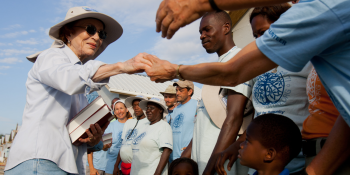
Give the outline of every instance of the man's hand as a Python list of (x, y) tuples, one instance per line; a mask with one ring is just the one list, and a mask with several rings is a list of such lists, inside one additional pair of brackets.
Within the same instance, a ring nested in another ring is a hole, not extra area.
[(162, 31), (162, 37), (165, 38), (171, 39), (174, 34), (179, 28), (187, 25), (204, 15), (205, 12), (212, 10), (208, 0), (163, 0), (160, 5), (157, 12), (156, 17), (156, 31), (158, 32)]
[(238, 150), (236, 146), (236, 142), (233, 144), (224, 151), (220, 153), (217, 154), (221, 154), (216, 156), (217, 158), (215, 167), (216, 171), (219, 175), (227, 175), (227, 174), (224, 168), (224, 165), (227, 159), (229, 159), (229, 162), (226, 169), (230, 171), (234, 163), (237, 159), (238, 154)]
[(102, 150), (105, 151), (107, 151), (112, 145), (112, 143), (108, 143), (110, 144), (106, 144), (104, 145)]
[(170, 63), (170, 62), (165, 60), (161, 60), (157, 57), (153, 55), (146, 55), (145, 54), (144, 59), (148, 61), (153, 65), (150, 68), (146, 69), (146, 72), (149, 77), (150, 75), (151, 80), (154, 81), (159, 82), (163, 82), (174, 79), (176, 76), (176, 72), (178, 65)]
[(134, 57), (133, 58), (122, 63), (121, 68), (121, 72), (124, 73), (132, 74), (135, 73), (139, 73), (143, 72), (147, 69), (148, 69), (152, 66), (151, 62), (143, 58), (148, 55), (150, 54), (144, 53), (140, 53)]
[[(102, 136), (105, 130), (109, 124), (109, 123), (110, 122), (106, 123), (102, 129), (101, 128), (96, 122), (96, 124), (92, 124), (90, 125), (90, 129), (87, 129), (86, 132), (88, 136), (88, 138), (82, 139), (81, 137), (79, 140), (80, 142), (85, 143), (86, 143), (92, 147), (99, 143), (102, 138)], [(91, 129), (91, 133), (90, 131)]]
[(96, 169), (95, 168), (91, 168), (90, 171), (90, 175), (100, 175)]

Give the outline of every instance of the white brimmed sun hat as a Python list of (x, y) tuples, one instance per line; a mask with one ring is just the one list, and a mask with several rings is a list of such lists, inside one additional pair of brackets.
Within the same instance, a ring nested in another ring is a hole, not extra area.
[(130, 97), (126, 98), (125, 100), (125, 104), (127, 108), (131, 108), (132, 106), (132, 102), (137, 99), (140, 100), (148, 100), (148, 98), (146, 96), (142, 95), (136, 95), (138, 96)]
[(167, 108), (163, 99), (154, 97), (148, 100), (142, 100), (139, 104), (140, 108), (145, 111), (146, 111), (147, 105), (150, 101), (151, 102), (155, 103), (159, 105), (164, 109), (164, 113), (162, 114), (168, 114), (168, 112)]
[[(202, 100), (208, 114), (213, 122), (218, 128), (222, 127), (227, 115), (227, 101), (226, 92), (222, 90), (220, 86), (217, 86), (203, 85), (202, 90)], [(248, 100), (248, 101), (245, 108), (243, 116), (243, 122), (240, 129), (238, 134), (243, 134), (252, 120), (254, 115), (254, 109), (251, 100)], [(226, 100), (223, 99), (225, 98)]]
[[(92, 56), (86, 59), (87, 60), (92, 60), (96, 58), (98, 56), (105, 50), (107, 46), (117, 40), (121, 36), (123, 32), (123, 28), (121, 26), (116, 20), (109, 16), (99, 12), (91, 8), (86, 6), (81, 6), (83, 7), (74, 7), (69, 9), (64, 20), (61, 22), (55, 25), (50, 28), (49, 33), (50, 38), (54, 39), (55, 40), (51, 47), (55, 47), (57, 48), (65, 46), (64, 42), (59, 39), (59, 32), (62, 27), (67, 24), (71, 22), (86, 18), (94, 18), (100, 20), (104, 23), (105, 27), (105, 32), (106, 30), (107, 35), (106, 39), (103, 40), (102, 44), (96, 53)], [(29, 61), (34, 62), (38, 56), (42, 51), (26, 57)]]

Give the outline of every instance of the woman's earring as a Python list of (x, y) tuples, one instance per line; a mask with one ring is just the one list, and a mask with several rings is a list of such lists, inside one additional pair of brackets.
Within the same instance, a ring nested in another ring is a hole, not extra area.
[(68, 40), (68, 44), (70, 44), (70, 40)]

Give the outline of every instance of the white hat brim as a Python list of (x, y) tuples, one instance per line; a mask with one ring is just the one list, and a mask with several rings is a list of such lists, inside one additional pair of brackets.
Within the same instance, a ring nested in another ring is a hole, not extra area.
[(155, 103), (161, 106), (164, 110), (164, 114), (168, 114), (168, 112), (167, 107), (163, 104), (157, 101), (149, 100), (142, 100), (139, 104), (140, 108), (145, 111), (146, 111), (147, 107), (147, 104), (150, 102)]

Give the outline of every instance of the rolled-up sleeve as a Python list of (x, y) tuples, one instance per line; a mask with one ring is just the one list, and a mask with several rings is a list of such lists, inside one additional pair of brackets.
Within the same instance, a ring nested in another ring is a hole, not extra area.
[(76, 94), (87, 93), (98, 90), (103, 86), (108, 83), (109, 79), (106, 79), (100, 82), (93, 82), (92, 78), (95, 74), (99, 67), (106, 64), (100, 61), (91, 60), (87, 62), (83, 65), (74, 63), (71, 62), (67, 55), (66, 55), (54, 50), (48, 50), (42, 53), (38, 58), (35, 64), (36, 74), (36, 78), (42, 83), (46, 85), (56, 89), (70, 95)]

